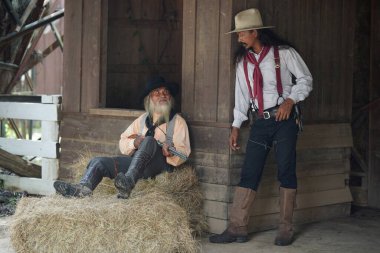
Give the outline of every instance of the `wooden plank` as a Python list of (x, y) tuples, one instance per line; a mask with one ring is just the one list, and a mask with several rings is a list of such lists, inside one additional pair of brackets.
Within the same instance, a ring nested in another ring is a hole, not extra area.
[(108, 16), (109, 10), (108, 12), (109, 1), (102, 0), (101, 3), (101, 36), (100, 41), (101, 39), (100, 54), (100, 89), (99, 106), (104, 108), (106, 105), (107, 79), (107, 71), (108, 53), (107, 55), (108, 47), (108, 31), (109, 21)]
[[(315, 192), (332, 190), (344, 188), (348, 179), (348, 174), (338, 174), (334, 175), (328, 175), (312, 177), (298, 178), (298, 184), (297, 193), (300, 194)], [(279, 196), (279, 189), (280, 185), (278, 181), (274, 181), (271, 179), (263, 179), (258, 190), (257, 194), (257, 198), (265, 198), (271, 196)], [(232, 201), (232, 195), (231, 198)]]
[(55, 194), (55, 190), (53, 186), (54, 181), (32, 178), (13, 176), (8, 175), (0, 174), (0, 179), (4, 180), (4, 187), (7, 188), (15, 188), (20, 190), (21, 191), (26, 191), (30, 194), (49, 195)]
[(62, 138), (69, 138), (81, 140), (93, 140), (113, 142), (118, 142), (120, 138), (120, 134), (132, 123), (135, 118), (110, 117), (106, 116), (93, 116), (86, 114), (78, 114), (76, 115), (73, 114), (64, 116), (61, 125), (61, 133)]
[(208, 217), (211, 217), (219, 219), (227, 219), (228, 214), (227, 209), (228, 211), (228, 204), (224, 202), (205, 200), (203, 202), (203, 210), (204, 214)]
[(195, 166), (199, 180), (202, 182), (214, 184), (229, 185), (229, 175), (230, 173), (228, 168), (208, 167), (204, 166), (200, 166), (195, 164)]
[(379, 100), (380, 89), (377, 81), (380, 80), (380, 50), (378, 46), (380, 43), (380, 29), (378, 23), (380, 16), (380, 5), (379, 1), (371, 0), (371, 18), (370, 51), (371, 55), (370, 60), (370, 95), (369, 99), (373, 100), (377, 99), (377, 102), (370, 107), (369, 116), (369, 162), (368, 185), (368, 204), (373, 207), (380, 208), (380, 196), (378, 193), (380, 189), (380, 173), (379, 169), (380, 165), (380, 156), (379, 158), (380, 150), (380, 119)]
[(356, 187), (350, 186), (351, 193), (353, 197), (353, 205), (357, 206), (361, 206), (365, 207), (368, 206), (368, 189), (365, 189), (361, 187)]
[(196, 39), (196, 34), (197, 10), (196, 6), (197, 4), (197, 0), (187, 0), (183, 2), (183, 37), (182, 60), (182, 110), (187, 120), (194, 120), (194, 104), (195, 72), (195, 61)]
[[(302, 209), (298, 209), (294, 211), (294, 224), (297, 225), (314, 222), (326, 220), (336, 218), (346, 217), (350, 215), (351, 203), (341, 203), (332, 205), (317, 207)], [(255, 216), (252, 216), (249, 221), (248, 229), (250, 233), (255, 232), (271, 229), (277, 228), (278, 225), (279, 213), (272, 214), (267, 214)], [(220, 234), (226, 229), (228, 222), (226, 219), (221, 219), (210, 217), (206, 217), (208, 224), (208, 232), (213, 233)]]
[(208, 225), (208, 229), (207, 231), (211, 233), (219, 234), (223, 232), (227, 227), (228, 223), (228, 221), (224, 219), (219, 219), (211, 217), (206, 217), (206, 220)]
[(64, 21), (65, 47), (65, 51), (63, 61), (63, 100), (63, 110), (67, 112), (80, 112), (81, 83), (82, 61), (82, 40), (83, 0), (79, 0), (77, 1), (65, 1), (65, 17)]
[(59, 123), (56, 121), (41, 121), (41, 140), (44, 142), (59, 142)]
[(40, 177), (44, 180), (50, 181), (58, 179), (59, 167), (59, 160), (57, 159), (42, 158), (42, 172), (41, 170), (42, 177)]
[[(301, 163), (297, 163), (297, 178), (314, 177), (312, 176), (330, 175), (344, 173), (348, 174), (350, 170), (350, 162), (347, 158), (347, 160), (340, 160), (332, 161), (324, 162), (326, 161), (319, 162)], [(263, 175), (263, 179), (270, 178), (273, 180), (277, 179), (277, 167), (274, 165), (268, 165), (264, 167)], [(230, 184), (235, 185), (239, 183), (240, 179), (240, 175), (241, 169), (237, 168), (238, 169), (230, 169)]]
[(57, 142), (47, 141), (46, 142), (38, 141), (26, 140), (20, 139), (0, 138), (0, 147), (10, 153), (18, 155), (26, 155), (42, 157), (47, 158), (58, 158), (59, 152), (59, 145)]
[(229, 192), (231, 187), (224, 185), (213, 184), (205, 183), (200, 183), (200, 184), (204, 197), (205, 200), (209, 200), (221, 202), (228, 202), (229, 196)]
[[(351, 203), (342, 203), (338, 204), (325, 206), (302, 209), (295, 210), (294, 215), (294, 224), (297, 225), (314, 222), (326, 220), (336, 218), (346, 217), (350, 215)], [(248, 227), (249, 232), (256, 232), (271, 229), (277, 228), (278, 224), (279, 214), (277, 213), (275, 214), (268, 214), (257, 216), (251, 217)]]
[[(298, 195), (320, 192), (325, 192), (330, 190), (334, 190), (345, 189), (348, 177), (348, 173), (339, 173), (341, 174), (316, 176), (310, 177), (298, 178)], [(205, 199), (209, 200), (229, 202), (233, 201), (234, 190), (236, 186), (231, 186), (202, 182), (201, 184)], [(257, 194), (257, 198), (260, 199), (279, 198), (279, 184), (276, 179), (270, 178), (263, 178), (260, 184)]]
[[(120, 154), (119, 146), (117, 141), (113, 142), (108, 142), (92, 140), (82, 140), (66, 138), (62, 138), (61, 145), (61, 146), (62, 151), (67, 151), (74, 150), (80, 154), (90, 152), (96, 154), (105, 154), (116, 155)], [(61, 155), (61, 159), (65, 160), (64, 153)]]
[[(349, 188), (345, 187), (346, 188), (325, 191), (297, 194), (296, 209), (301, 209), (314, 207), (319, 206), (323, 206), (341, 203), (352, 202), (352, 197)], [(270, 197), (272, 198), (259, 199), (255, 200), (255, 202), (251, 211), (251, 216), (273, 213), (279, 212), (279, 197)], [(230, 209), (231, 203), (229, 207)]]
[[(326, 220), (329, 219), (349, 216), (350, 212), (351, 205), (348, 203), (342, 203), (344, 204), (339, 204), (320, 207), (309, 208), (307, 209), (295, 210), (294, 217), (294, 222), (296, 225), (313, 222)], [(251, 217), (249, 224), (249, 233), (267, 230), (276, 228), (278, 224), (278, 220), (279, 214), (278, 213), (274, 214), (269, 214)], [(207, 221), (209, 226), (208, 231), (211, 233), (222, 233), (226, 228), (228, 223), (227, 220), (207, 217)]]
[(0, 148), (0, 167), (15, 174), (20, 176), (35, 177), (40, 178), (41, 176), (41, 167), (35, 164), (30, 163), (27, 161), (16, 155), (10, 153)]
[(61, 104), (62, 102), (62, 96), (60, 95), (42, 95), (41, 98), (41, 103), (46, 104)]
[(59, 115), (60, 106), (56, 104), (50, 104), (28, 103), (20, 103), (4, 102), (0, 102), (0, 117), (6, 118), (17, 119), (41, 120), (52, 121), (56, 121), (60, 119)]
[(192, 147), (192, 150), (202, 152), (208, 152), (212, 151), (213, 153), (222, 154), (229, 154), (228, 138), (230, 130), (227, 128), (220, 128), (208, 127), (194, 126), (190, 125), (189, 128), (190, 135)]
[[(351, 152), (349, 148), (320, 148), (316, 149), (303, 149), (297, 150), (297, 165), (302, 163), (307, 164), (317, 164), (326, 162), (331, 161), (331, 162), (336, 161), (343, 161), (349, 159)], [(231, 156), (231, 168), (241, 168), (244, 160), (245, 154), (240, 152), (236, 153)], [(269, 154), (266, 162), (266, 166), (274, 167), (276, 164), (273, 149)]]
[(233, 70), (234, 66), (231, 62), (232, 54), (232, 49), (231, 44), (232, 40), (236, 40), (236, 37), (230, 34), (226, 35), (226, 32), (230, 31), (231, 27), (231, 21), (233, 18), (232, 9), (233, 11), (233, 1), (220, 1), (219, 28), (218, 69), (218, 75), (217, 114), (217, 122), (231, 122), (231, 108), (233, 108), (233, 93), (225, 92), (231, 90), (231, 86), (233, 86), (235, 78)]
[(216, 121), (218, 100), (217, 94), (218, 86), (218, 71), (219, 35), (219, 26), (220, 0), (210, 0), (208, 1), (197, 1), (196, 39), (195, 63), (195, 67), (194, 114), (194, 119), (201, 121)]
[[(343, 124), (320, 124), (306, 125), (303, 132), (299, 137), (297, 145), (297, 149), (308, 149), (325, 148), (348, 147), (353, 147), (353, 142), (352, 137), (351, 128), (350, 124), (341, 123)], [(246, 143), (248, 139), (249, 133), (249, 128), (243, 128), (239, 137), (241, 147), (241, 152), (245, 153)]]
[(137, 118), (142, 115), (142, 114), (146, 112), (142, 110), (137, 110), (127, 109), (129, 110), (124, 109), (120, 109), (102, 108), (93, 108), (89, 110), (89, 114), (92, 115), (112, 116), (123, 117), (133, 117)]
[(220, 154), (203, 152), (195, 151), (193, 150), (191, 154), (191, 161), (198, 166), (213, 167), (223, 168), (227, 168), (229, 164), (229, 155), (227, 154)]
[(81, 53), (82, 53), (82, 66), (81, 81), (82, 85), (81, 92), (81, 112), (88, 112), (90, 108), (96, 108), (99, 106), (100, 98), (101, 81), (102, 79), (101, 75), (102, 69), (101, 57), (102, 51), (102, 27), (103, 27), (101, 18), (102, 6), (101, 0), (83, 0), (83, 22), (82, 35), (83, 45)]

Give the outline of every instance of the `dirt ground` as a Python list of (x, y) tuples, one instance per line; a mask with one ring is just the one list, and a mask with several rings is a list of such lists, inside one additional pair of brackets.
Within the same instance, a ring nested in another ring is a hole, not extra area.
[[(208, 253), (248, 253), (250, 252), (259, 253), (353, 253), (363, 252), (370, 253), (378, 253), (380, 248), (380, 210), (365, 208), (355, 212), (349, 217), (330, 220), (316, 223), (302, 225), (296, 227), (296, 240), (292, 245), (285, 247), (279, 247), (272, 244), (276, 233), (275, 230), (266, 231), (252, 234), (250, 242), (244, 243), (235, 243), (223, 245), (213, 244), (209, 243), (207, 237), (201, 238), (201, 252)], [(12, 216), (0, 217), (0, 253), (14, 253), (10, 242), (9, 233), (9, 226)]]

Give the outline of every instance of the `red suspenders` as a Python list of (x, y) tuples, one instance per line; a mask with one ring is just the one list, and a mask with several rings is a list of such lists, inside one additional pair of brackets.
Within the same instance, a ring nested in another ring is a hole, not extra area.
[[(280, 63), (279, 51), (278, 46), (273, 46), (274, 52), (274, 57), (276, 74), (277, 90), (280, 99), (281, 97), (282, 99), (283, 91), (282, 82), (281, 78)], [(257, 110), (257, 109), (254, 103), (254, 99), (253, 94), (248, 75), (248, 63), (245, 57), (244, 58), (243, 64), (244, 72), (248, 89), (252, 105), (253, 109)]]

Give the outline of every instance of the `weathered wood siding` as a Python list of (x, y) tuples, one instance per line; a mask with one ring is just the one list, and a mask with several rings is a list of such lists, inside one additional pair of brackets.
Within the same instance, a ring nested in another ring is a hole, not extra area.
[[(351, 118), (352, 76), (353, 59), (352, 54), (353, 36), (354, 1), (306, 1), (296, 0), (282, 1), (278, 0), (252, 1), (211, 1), (191, 0), (184, 2), (182, 83), (184, 92), (182, 94), (182, 112), (190, 123), (193, 142), (193, 161), (200, 175), (205, 194), (205, 212), (208, 218), (211, 232), (221, 232), (227, 224), (228, 211), (234, 187), (238, 182), (244, 155), (244, 148), (239, 154), (230, 152), (228, 145), (229, 128), (232, 117), (234, 90), (234, 68), (232, 62), (232, 57), (236, 41), (236, 35), (225, 35), (233, 26), (233, 18), (236, 13), (247, 8), (254, 7), (260, 8), (265, 23), (276, 26), (276, 32), (293, 43), (309, 67), (314, 77), (314, 90), (304, 104), (305, 120), (309, 123), (333, 123), (329, 125), (307, 125), (305, 132), (300, 137), (298, 148), (298, 168), (300, 191), (299, 197), (298, 222), (316, 220), (317, 213), (324, 217), (348, 214), (351, 197), (347, 184), (348, 180), (350, 149), (352, 142), (351, 130), (349, 123)], [(275, 226), (278, 209), (278, 185), (276, 178), (273, 156), (268, 161), (264, 178), (259, 191), (259, 202), (252, 212), (252, 216), (256, 216), (250, 227), (251, 231)], [(243, 127), (241, 145), (245, 146), (249, 128)]]
[[(183, 2), (182, 49), (182, 94), (181, 110), (189, 124), (192, 147), (191, 161), (198, 171), (205, 195), (204, 208), (209, 221), (211, 232), (220, 232), (226, 227), (233, 190), (239, 179), (240, 168), (244, 157), (244, 148), (240, 153), (231, 152), (228, 143), (234, 100), (234, 70), (232, 59), (237, 35), (224, 35), (232, 28), (234, 14), (249, 7), (260, 7), (265, 23), (275, 25), (278, 33), (293, 42), (309, 67), (314, 77), (314, 90), (303, 106), (308, 124), (299, 139), (298, 151), (299, 199), (296, 220), (300, 222), (310, 221), (349, 214), (351, 197), (347, 185), (350, 149), (352, 142), (350, 123), (351, 116), (352, 74), (353, 60), (352, 56), (354, 0), (317, 1), (287, 0), (187, 0)], [(106, 87), (102, 81), (102, 76), (82, 66), (84, 47), (89, 44), (72, 36), (68, 45), (75, 53), (71, 61), (66, 54), (64, 102), (66, 112), (87, 112), (90, 107), (96, 107), (96, 100), (101, 104), (106, 89), (109, 99), (117, 98), (118, 94), (110, 95), (109, 88), (116, 84), (126, 90), (118, 93), (128, 96), (127, 90), (136, 88), (135, 83), (149, 71), (136, 61), (129, 62), (121, 57), (127, 52), (134, 53), (124, 41), (135, 43), (126, 30), (132, 31), (134, 23), (143, 29), (141, 35), (158, 34), (149, 30), (144, 19), (122, 26), (118, 21), (126, 20), (124, 14), (127, 1), (108, 1), (111, 15), (109, 29), (120, 30), (122, 36), (108, 34), (108, 74)], [(83, 148), (99, 153), (118, 154), (117, 144), (119, 135), (134, 118), (66, 113), (62, 122), (62, 173), (68, 175), (70, 166)], [(251, 214), (253, 218), (249, 230), (253, 230), (275, 227), (278, 214), (278, 196), (275, 164), (272, 156), (268, 161), (256, 204)], [(74, 30), (80, 38), (83, 25), (80, 21), (85, 14), (86, 0), (81, 4), (68, 3), (67, 14), (80, 22), (70, 24), (78, 27), (79, 32)], [(144, 1), (135, 12), (141, 15), (157, 15), (156, 1)], [(162, 71), (175, 79), (180, 72), (172, 71), (173, 63), (169, 59)], [(245, 146), (249, 128), (243, 127), (241, 145)], [(92, 52), (101, 59), (102, 49), (95, 44)], [(99, 38), (103, 30), (100, 22), (95, 22), (97, 29), (94, 33)], [(150, 55), (156, 56), (161, 44), (157, 47), (147, 49)], [(87, 79), (95, 81), (85, 95), (82, 86), (91, 83)], [(133, 85), (123, 86), (126, 78), (131, 78)], [(163, 24), (155, 21), (148, 24), (162, 28)], [(140, 60), (139, 54), (130, 57)], [(99, 66), (95, 58), (95, 70)]]
[(296, 48), (301, 55), (308, 66), (314, 78), (314, 88), (310, 96), (304, 103), (305, 121), (310, 122), (350, 122), (352, 106), (353, 58), (353, 49), (355, 21), (355, 0), (312, 0), (308, 1), (298, 0), (273, 0), (251, 1), (242, 1), (246, 2), (248, 7), (257, 7), (261, 10), (263, 18), (265, 24), (274, 25), (274, 30), (280, 35), (291, 42)]
[(76, 1), (65, 1), (65, 24), (64, 28), (65, 40), (63, 78), (64, 76), (63, 91), (63, 110), (66, 112), (87, 112), (91, 108), (97, 108), (105, 103), (101, 99), (101, 92), (104, 85), (106, 70), (105, 65), (107, 61), (104, 53), (104, 49), (107, 45), (106, 37), (107, 31), (106, 21), (108, 12), (108, 1), (104, 0), (78, 0)]

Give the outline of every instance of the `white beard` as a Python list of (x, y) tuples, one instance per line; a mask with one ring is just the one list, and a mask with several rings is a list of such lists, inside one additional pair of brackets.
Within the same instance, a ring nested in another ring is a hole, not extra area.
[(171, 100), (166, 103), (161, 103), (161, 105), (158, 101), (156, 104), (150, 99), (148, 109), (149, 114), (152, 115), (155, 113), (161, 116), (160, 117), (155, 123), (159, 125), (160, 124), (169, 122), (170, 114), (172, 107), (172, 105)]

